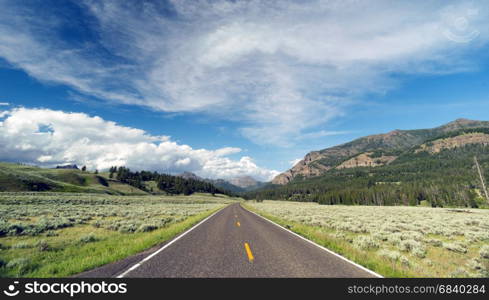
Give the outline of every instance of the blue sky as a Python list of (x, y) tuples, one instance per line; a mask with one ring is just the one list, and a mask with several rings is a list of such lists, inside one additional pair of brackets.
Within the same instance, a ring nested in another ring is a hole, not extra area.
[[(389, 1), (305, 1), (92, 1), (0, 1), (0, 104), (0, 145), (0, 159), (48, 166), (74, 162), (102, 169), (113, 164), (171, 172), (192, 171), (202, 176), (228, 178), (240, 175), (250, 175), (262, 180), (268, 180), (310, 151), (326, 148), (361, 136), (399, 129), (429, 128), (460, 118), (487, 119), (489, 79), (487, 5), (461, 1), (416, 1), (408, 3), (393, 3)], [(39, 140), (41, 125), (53, 128), (53, 132)], [(106, 140), (122, 145), (116, 150)], [(98, 129), (114, 136), (95, 134)], [(135, 137), (132, 129), (140, 129)]]

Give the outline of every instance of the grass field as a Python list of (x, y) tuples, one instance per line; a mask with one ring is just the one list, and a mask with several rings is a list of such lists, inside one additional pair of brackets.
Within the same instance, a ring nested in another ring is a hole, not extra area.
[(190, 227), (213, 212), (229, 203), (240, 200), (218, 195), (195, 194), (191, 196), (117, 196), (97, 194), (41, 193), (33, 192), (23, 193), (0, 193), (0, 277), (62, 277), (72, 275), (134, 254), (167, 240)]
[(249, 201), (245, 206), (286, 227), (387, 277), (489, 277), (489, 210), (410, 207), (349, 206), (330, 206), (311, 203), (276, 201), (253, 202)]

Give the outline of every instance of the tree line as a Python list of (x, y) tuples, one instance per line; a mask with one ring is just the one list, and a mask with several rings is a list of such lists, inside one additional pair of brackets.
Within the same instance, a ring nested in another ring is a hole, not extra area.
[(180, 194), (189, 195), (198, 192), (216, 194), (225, 194), (233, 197), (233, 193), (223, 189), (218, 188), (211, 183), (193, 179), (187, 179), (177, 176), (166, 174), (161, 174), (157, 172), (143, 171), (132, 172), (128, 167), (118, 167), (114, 166), (109, 169), (109, 178), (114, 178), (121, 182), (125, 183), (147, 192), (155, 192), (152, 188), (148, 188), (145, 182), (154, 181), (158, 189), (169, 194)]
[(477, 156), (485, 177), (489, 176), (489, 153), (486, 146), (478, 144), (475, 144), (449, 150), (444, 150), (436, 154), (410, 151), (400, 156), (391, 164), (379, 167), (360, 167), (349, 169), (331, 170), (323, 176), (306, 179), (298, 178), (285, 186), (269, 185), (262, 189), (246, 193), (244, 197), (248, 199), (262, 200), (267, 199), (276, 200), (309, 201), (325, 204), (372, 205), (426, 205), (434, 207), (475, 207), (488, 206), (487, 200), (483, 196), (481, 192), (481, 185), (473, 158)]

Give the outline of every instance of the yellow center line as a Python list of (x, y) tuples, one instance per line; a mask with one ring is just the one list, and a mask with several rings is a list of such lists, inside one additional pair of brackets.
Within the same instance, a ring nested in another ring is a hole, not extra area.
[(250, 262), (253, 262), (254, 258), (249, 245), (250, 244), (246, 243), (244, 244), (247, 255)]
[(239, 221), (235, 224), (239, 227), (240, 227), (240, 223)]

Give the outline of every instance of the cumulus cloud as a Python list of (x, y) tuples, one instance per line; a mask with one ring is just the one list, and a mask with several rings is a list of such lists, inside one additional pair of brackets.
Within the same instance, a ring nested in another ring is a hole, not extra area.
[(296, 164), (302, 160), (302, 158), (299, 158), (289, 161), (290, 166), (292, 167), (296, 165)]
[(7, 102), (0, 102), (0, 106), (8, 106), (11, 105)]
[(228, 147), (215, 150), (197, 149), (174, 142), (167, 136), (155, 136), (139, 129), (125, 127), (98, 117), (89, 116), (83, 113), (71, 113), (46, 109), (37, 109), (17, 108), (9, 111), (0, 112), (0, 160), (27, 163), (51, 167), (59, 164), (74, 163), (81, 165), (86, 165), (90, 169), (107, 169), (112, 166), (125, 166), (137, 170), (152, 170), (176, 174), (185, 171), (194, 172), (203, 177), (228, 179), (239, 175), (248, 175), (261, 180), (270, 180), (279, 172), (258, 167), (250, 157), (244, 156), (239, 160), (232, 160), (226, 156), (241, 152), (239, 148)]
[(91, 19), (82, 25), (92, 38), (75, 42), (63, 39), (63, 28), (77, 25), (50, 11), (48, 17), (38, 19), (35, 5), (27, 6), (21, 1), (0, 1), (0, 56), (39, 79), (68, 85), (82, 93), (115, 102), (141, 105), (168, 112), (197, 112), (241, 122), (240, 132), (252, 141), (285, 146), (294, 144), (304, 132), (316, 131), (329, 120), (342, 114), (346, 106), (368, 93), (383, 93), (398, 86), (396, 74), (439, 74), (471, 70), (476, 67), (466, 55), (487, 43), (489, 29), (487, 4), (480, 2), (469, 4), (459, 1), (433, 1), (397, 2), (385, 0), (368, 1), (344, 0), (275, 1), (263, 0), (240, 1), (174, 0), (164, 4), (146, 1), (78, 1), (81, 11)]

